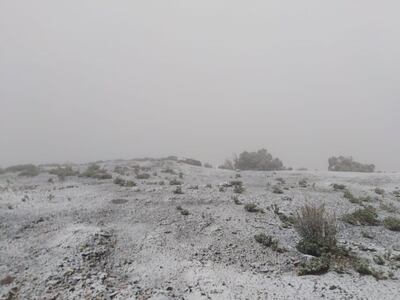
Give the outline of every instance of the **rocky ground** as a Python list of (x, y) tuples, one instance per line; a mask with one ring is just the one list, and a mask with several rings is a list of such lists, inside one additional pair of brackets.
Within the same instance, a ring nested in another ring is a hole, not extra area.
[[(400, 205), (399, 190), (400, 174), (382, 174), (338, 173), (298, 171), (266, 172), (237, 172), (192, 166), (174, 162), (155, 161), (114, 161), (97, 163), (111, 175), (113, 179), (100, 179), (75, 176), (60, 178), (47, 172), (53, 166), (43, 166), (40, 175), (32, 177), (21, 177), (14, 173), (0, 174), (0, 298), (6, 299), (283, 299), (400, 299), (400, 232), (391, 231), (381, 226), (356, 226), (339, 221), (338, 244), (348, 247), (356, 255), (369, 261), (371, 268), (386, 274), (381, 278), (360, 274), (351, 268), (340, 271), (332, 269), (324, 275), (298, 276), (299, 266), (311, 258), (295, 250), (299, 237), (295, 229), (282, 215), (289, 218), (305, 203), (325, 203), (327, 210), (338, 218), (361, 207), (343, 197), (343, 191), (333, 189), (332, 184), (343, 184), (356, 196), (370, 196), (367, 203), (377, 209), (380, 220), (388, 216), (396, 216)], [(282, 251), (276, 251), (257, 242), (253, 236), (262, 233), (272, 236), (277, 240)], [(235, 180), (243, 181), (244, 192), (236, 194), (229, 182)], [(255, 203), (264, 212), (249, 212), (244, 209), (245, 204)], [(172, 178), (182, 182), (180, 195), (176, 185), (169, 185)], [(74, 169), (84, 172), (88, 165), (73, 165)], [(137, 174), (150, 173), (149, 179), (137, 179)], [(376, 186), (385, 190), (382, 195), (375, 192)], [(123, 179), (120, 184), (113, 183), (116, 177)], [(133, 180), (137, 185), (127, 184), (123, 180)], [(277, 185), (283, 193), (277, 193)]]

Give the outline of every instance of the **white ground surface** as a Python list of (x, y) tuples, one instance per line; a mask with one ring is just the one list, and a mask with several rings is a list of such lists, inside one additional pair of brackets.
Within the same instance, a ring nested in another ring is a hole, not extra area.
[[(305, 203), (325, 203), (327, 209), (338, 217), (360, 207), (343, 198), (343, 193), (333, 191), (331, 183), (343, 183), (356, 195), (371, 195), (373, 199), (370, 204), (378, 209), (380, 219), (395, 214), (380, 209), (382, 202), (400, 208), (400, 199), (391, 193), (400, 187), (400, 174), (372, 174), (287, 171), (283, 172), (240, 172), (246, 191), (238, 197), (244, 203), (257, 203), (266, 213), (250, 213), (232, 201), (233, 189), (228, 188), (222, 193), (217, 185), (234, 179), (236, 172), (195, 167), (171, 162), (158, 162), (113, 161), (101, 163), (115, 178), (119, 175), (113, 172), (116, 165), (129, 167), (128, 175), (121, 177), (137, 181), (138, 187), (129, 188), (116, 185), (110, 180), (99, 180), (75, 177), (70, 177), (60, 182), (56, 176), (44, 173), (30, 179), (10, 174), (0, 175), (0, 280), (12, 276), (12, 282), (0, 284), (0, 298), (9, 299), (276, 299), (400, 299), (400, 273), (395, 261), (387, 260), (384, 266), (378, 266), (372, 261), (373, 255), (400, 254), (400, 233), (389, 231), (382, 226), (354, 226), (339, 222), (339, 243), (351, 248), (357, 255), (369, 259), (372, 267), (385, 272), (393, 272), (394, 279), (378, 280), (370, 276), (362, 276), (350, 269), (347, 274), (339, 274), (333, 271), (321, 276), (297, 276), (298, 262), (306, 258), (294, 248), (299, 238), (294, 228), (282, 228), (282, 223), (269, 207), (275, 203), (288, 216)], [(280, 244), (289, 250), (284, 253), (277, 253), (255, 242), (254, 235), (263, 232), (279, 239)], [(183, 195), (175, 195), (167, 180), (177, 176), (160, 172), (167, 166), (184, 174)], [(146, 180), (136, 180), (132, 167), (138, 165), (150, 167), (158, 175)], [(274, 194), (271, 187), (279, 176), (285, 180), (283, 195)], [(384, 197), (373, 193), (376, 186), (386, 190)], [(308, 180), (309, 186), (302, 189), (297, 183), (304, 178)], [(189, 210), (189, 216), (182, 215), (176, 206)], [(362, 237), (363, 230), (373, 235), (373, 239)], [(113, 204), (114, 199), (125, 199), (127, 203)], [(86, 164), (73, 167), (84, 171)], [(165, 180), (165, 186), (151, 183)], [(197, 184), (199, 189), (188, 189)], [(54, 183), (47, 181), (53, 177)]]

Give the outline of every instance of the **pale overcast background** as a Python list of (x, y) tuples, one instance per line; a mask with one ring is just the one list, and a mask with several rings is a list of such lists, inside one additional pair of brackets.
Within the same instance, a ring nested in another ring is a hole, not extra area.
[(18, 163), (77, 162), (146, 156), (183, 155), (214, 163), (221, 162), (232, 153), (264, 147), (283, 160), (286, 166), (326, 169), (328, 156), (341, 154), (350, 155), (362, 162), (375, 163), (378, 170), (400, 170), (400, 1), (353, 0), (253, 1), (182, 0), (144, 1), (28, 1), (0, 0), (0, 165), (5, 166)]

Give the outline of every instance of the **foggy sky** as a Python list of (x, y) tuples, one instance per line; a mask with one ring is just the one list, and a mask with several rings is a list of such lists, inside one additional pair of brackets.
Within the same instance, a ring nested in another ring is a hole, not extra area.
[(341, 154), (350, 155), (362, 162), (375, 163), (380, 170), (400, 170), (400, 1), (357, 0), (249, 1), (184, 0), (152, 1), (26, 1), (0, 0), (0, 166), (18, 163), (77, 162), (146, 156), (183, 155), (214, 163), (221, 162), (233, 153), (265, 147), (288, 166), (327, 169), (328, 156)]

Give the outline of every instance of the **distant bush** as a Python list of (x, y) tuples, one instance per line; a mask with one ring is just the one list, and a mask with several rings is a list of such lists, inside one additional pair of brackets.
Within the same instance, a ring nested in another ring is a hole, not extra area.
[(184, 158), (186, 159), (179, 160), (179, 162), (195, 166), (202, 166), (202, 165), (201, 161), (189, 158)]
[(205, 163), (204, 166), (206, 168), (213, 168), (213, 166), (211, 164), (207, 163)]
[(375, 190), (374, 190), (376, 194), (380, 195), (384, 195), (385, 194), (385, 190), (381, 188), (377, 188), (379, 187), (375, 188)]
[(75, 176), (79, 174), (79, 172), (74, 170), (73, 170), (71, 166), (61, 167), (60, 166), (58, 167), (49, 171), (50, 174), (58, 176), (58, 177), (60, 180), (64, 180), (66, 177)]
[(244, 170), (272, 171), (275, 170), (283, 170), (284, 168), (282, 161), (277, 158), (273, 158), (273, 156), (269, 153), (268, 153), (266, 149), (262, 149), (255, 152), (249, 152), (245, 151), (241, 153), (237, 159), (235, 159), (234, 165), (235, 169)]
[(39, 175), (40, 171), (40, 168), (32, 164), (22, 164), (24, 165), (19, 165), (11, 166), (2, 171), (5, 173), (19, 173), (18, 176), (34, 177), (35, 176)]
[(330, 252), (336, 248), (336, 239), (337, 229), (335, 217), (327, 214), (323, 205), (319, 206), (304, 205), (297, 213), (295, 221), (295, 227), (302, 239), (297, 246), (298, 250), (303, 253), (315, 256), (320, 256), (325, 252)]
[(134, 181), (130, 180), (125, 180), (119, 177), (118, 177), (114, 179), (113, 183), (120, 186), (125, 187), (133, 187), (137, 185)]
[(338, 184), (334, 183), (335, 184), (332, 184), (333, 189), (336, 191), (341, 190), (345, 190), (346, 188), (346, 186), (342, 184)]
[(182, 190), (182, 187), (178, 185), (179, 186), (176, 186), (175, 190), (172, 192), (175, 194), (184, 194)]
[(84, 172), (80, 174), (80, 177), (84, 177), (98, 179), (102, 180), (106, 179), (110, 179), (112, 178), (111, 174), (107, 173), (107, 170), (101, 168), (99, 165), (95, 164), (90, 164)]
[(348, 157), (340, 156), (338, 157), (330, 157), (328, 161), (329, 165), (328, 170), (330, 171), (351, 172), (374, 172), (375, 168), (375, 165), (371, 164), (364, 164), (354, 161), (352, 157)]
[(224, 163), (222, 165), (218, 166), (219, 169), (230, 170), (234, 170), (235, 168), (234, 162), (232, 160), (226, 159)]

